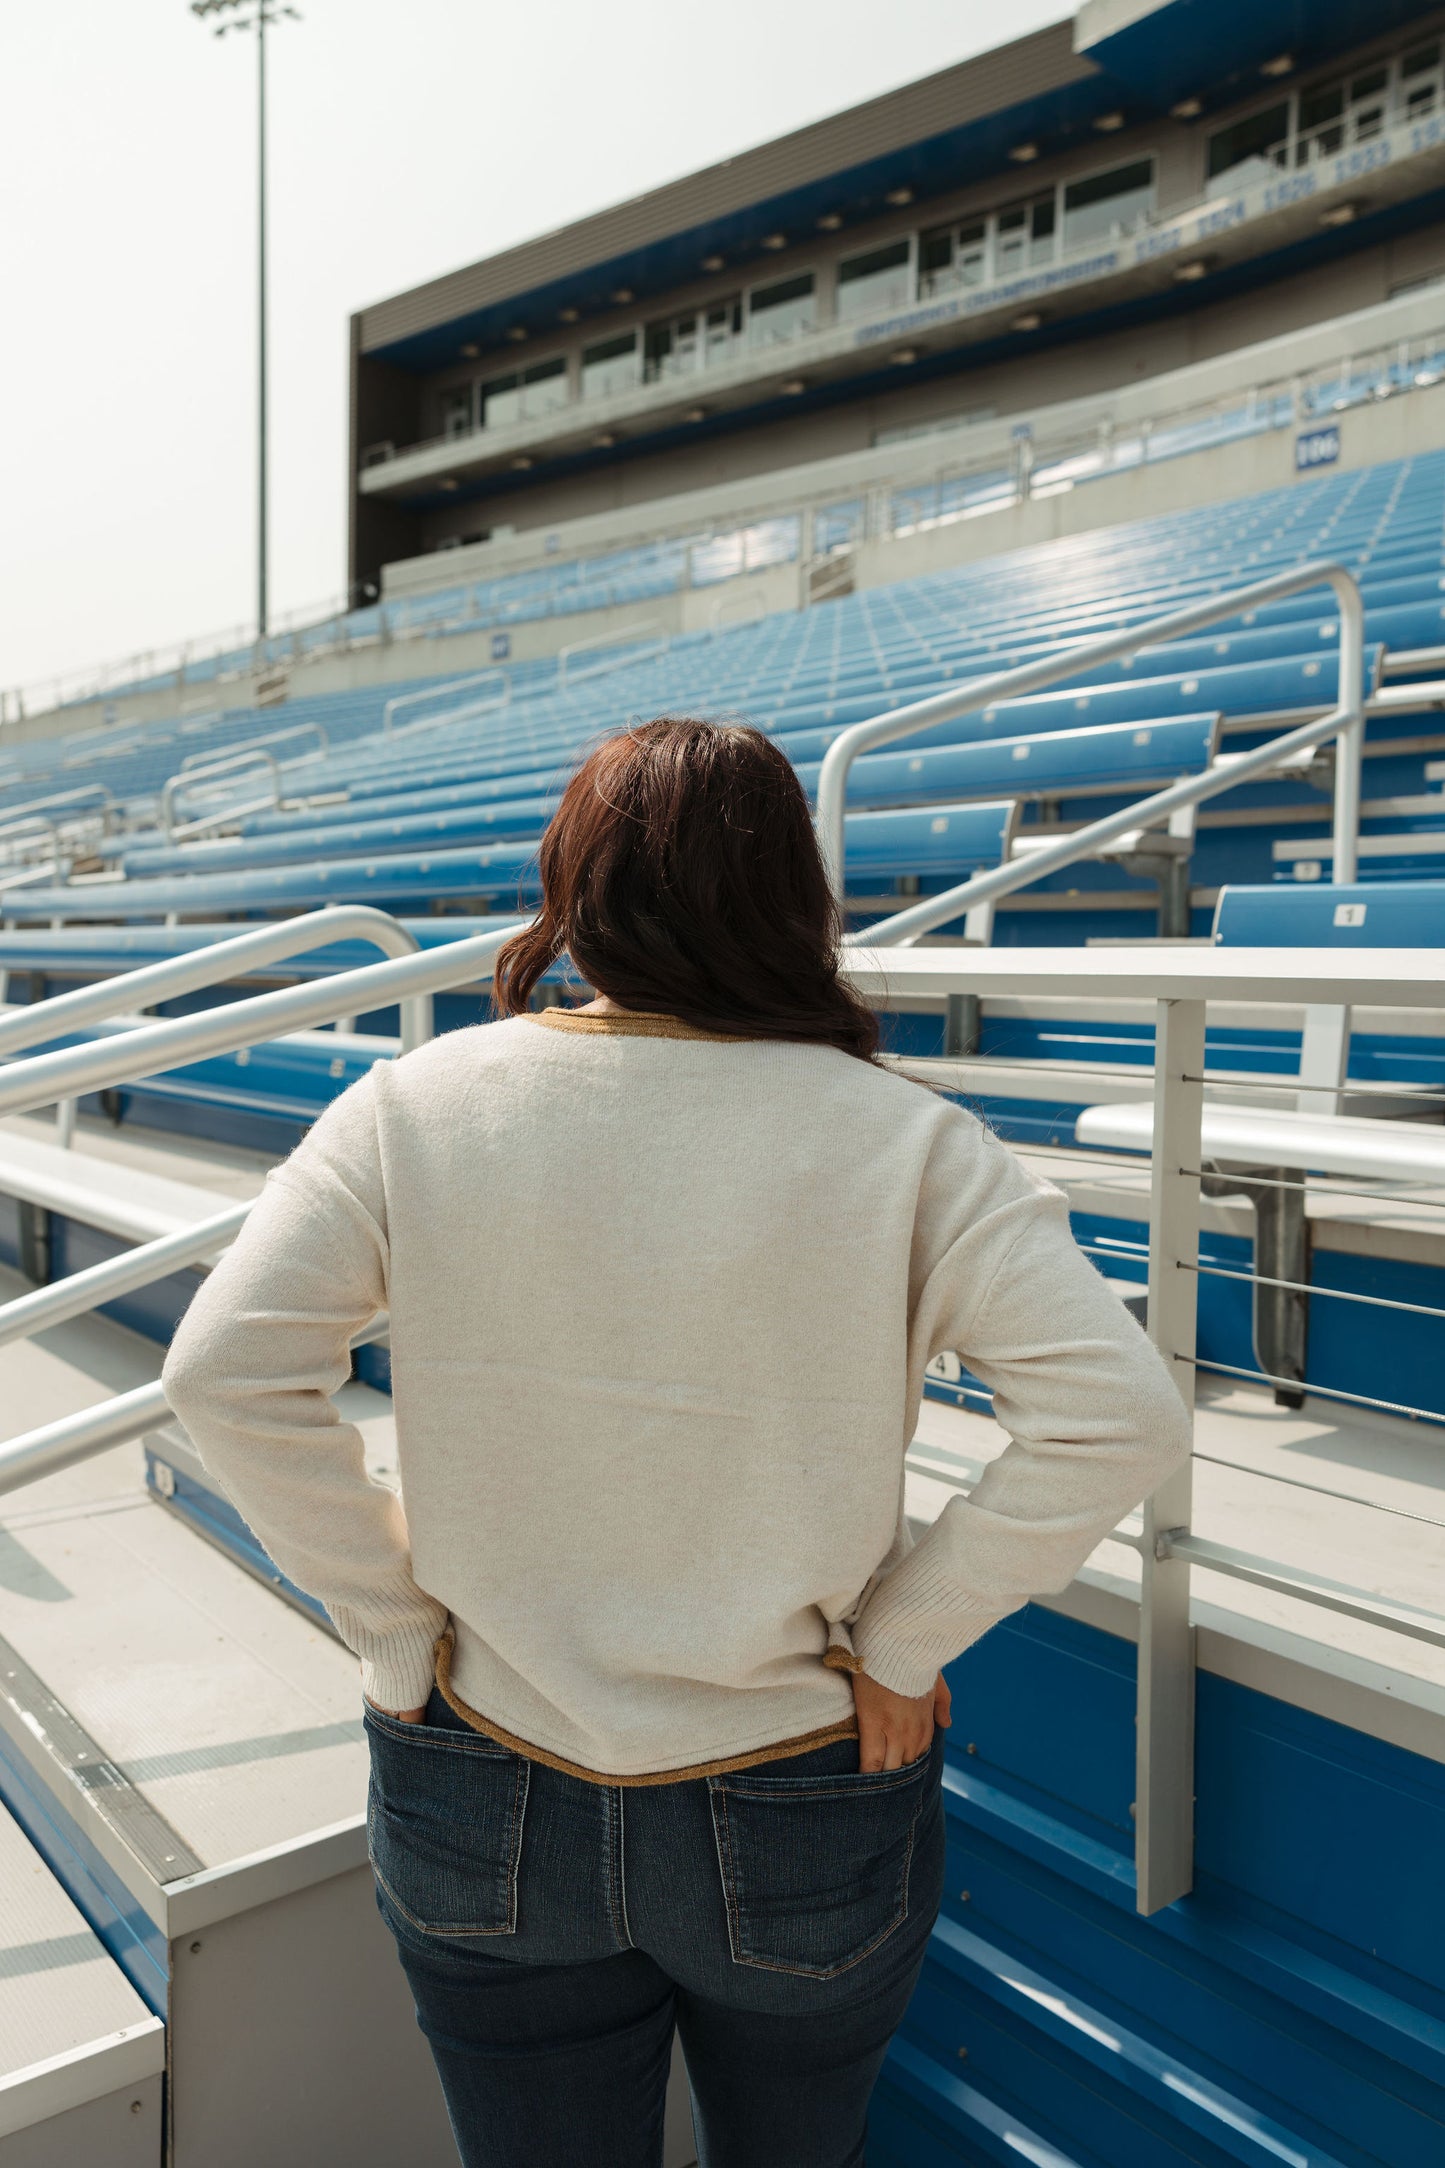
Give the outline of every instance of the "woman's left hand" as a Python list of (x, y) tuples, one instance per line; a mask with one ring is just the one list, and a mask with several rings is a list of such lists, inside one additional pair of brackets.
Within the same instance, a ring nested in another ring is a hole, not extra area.
[(425, 1705), (407, 1710), (396, 1711), (383, 1709), (365, 1696), (368, 1706), (398, 1721), (411, 1724), (420, 1724), (424, 1719), (426, 1711)]

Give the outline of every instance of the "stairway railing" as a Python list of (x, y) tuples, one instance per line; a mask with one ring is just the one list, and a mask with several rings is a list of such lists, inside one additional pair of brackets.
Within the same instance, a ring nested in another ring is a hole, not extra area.
[[(130, 1014), (160, 1002), (218, 985), (235, 977), (348, 938), (370, 940), (389, 957), (401, 958), (420, 953), (419, 942), (397, 919), (373, 906), (333, 906), (220, 940), (197, 951), (133, 969), (93, 985), (26, 1006), (0, 1018), (0, 1059), (120, 1014)], [(430, 993), (405, 997), (401, 1004), (403, 1053), (425, 1043), (434, 1033)], [(337, 1013), (344, 1018), (358, 1012), (344, 1008)]]
[[(359, 907), (323, 911), (214, 946), (204, 962), (223, 950), (234, 973), (239, 949), (249, 965), (318, 947), (317, 924), (333, 935), (339, 930), (406, 944), (411, 953), (189, 1016), (138, 1027), (123, 1037), (27, 1057), (0, 1071), (0, 1115), (23, 1113), (215, 1054), (260, 1044), (280, 1035), (397, 1003), (416, 1016), (424, 1006), (430, 1036), (431, 994), (475, 981), (522, 922), (512, 923), (440, 950), (420, 951), (406, 930), (379, 911)], [(157, 1240), (0, 1307), (0, 1345), (74, 1317), (216, 1254), (242, 1225), (250, 1205), (240, 1205), (186, 1230)], [(0, 1495), (139, 1436), (165, 1420), (169, 1410), (159, 1382), (132, 1390), (0, 1445)], [(189, 956), (121, 975), (119, 980), (38, 1006), (53, 1013), (93, 992), (115, 996), (117, 1006), (134, 1005), (136, 981), (148, 980), (154, 998), (155, 974), (197, 962)]]
[[(440, 949), (422, 950), (380, 963), (339, 972), (319, 982), (302, 983), (185, 1016), (139, 1025), (122, 1036), (39, 1054), (0, 1069), (0, 1116), (16, 1115), (218, 1055), (252, 1047), (289, 1032), (308, 1029), (376, 1009), (415, 1002), (445, 988), (469, 984), (489, 969), (501, 945), (526, 922), (518, 920)], [(335, 925), (353, 915), (340, 908), (310, 916), (311, 934), (298, 937), (290, 953), (318, 946), (314, 928), (318, 919)], [(124, 995), (145, 973), (135, 972), (112, 984)], [(292, 919), (269, 933), (289, 932), (305, 922)], [(397, 936), (414, 950), (414, 938), (396, 924)], [(256, 935), (217, 945), (234, 950)], [(146, 973), (172, 968), (166, 965), (146, 967)], [(385, 913), (364, 914), (382, 920)], [(175, 959), (178, 966), (194, 959)]]
[(1208, 627), (1246, 610), (1323, 583), (1332, 587), (1339, 609), (1337, 701), (1327, 715), (1105, 818), (1019, 861), (989, 871), (918, 904), (853, 939), (873, 945), (906, 943), (1054, 870), (1095, 854), (1101, 844), (1140, 826), (1156, 826), (1178, 808), (1196, 805), (1330, 737), (1338, 738), (1334, 800), (1335, 880), (1355, 879), (1364, 719), (1364, 609), (1357, 583), (1344, 565), (1319, 561), (1156, 618), (1087, 640), (1031, 663), (975, 680), (843, 730), (826, 752), (818, 778), (816, 827), (833, 890), (842, 901), (847, 783), (853, 763), (861, 754), (1012, 698), (1059, 684), (1093, 666)]
[[(386, 742), (462, 720), (495, 712), (510, 705), (513, 688), (511, 673), (500, 668), (491, 667), (445, 683), (424, 686), (418, 690), (390, 698), (383, 708), (382, 735)], [(501, 682), (501, 695), (493, 700), (468, 701), (412, 723), (396, 726), (395, 717), (403, 709), (420, 705), (497, 680)]]

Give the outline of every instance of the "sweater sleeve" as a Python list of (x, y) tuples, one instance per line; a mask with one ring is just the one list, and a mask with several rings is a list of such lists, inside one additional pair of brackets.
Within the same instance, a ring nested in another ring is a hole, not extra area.
[(424, 1704), (433, 1680), (434, 1646), (448, 1613), (413, 1580), (406, 1520), (398, 1495), (367, 1477), (360, 1431), (340, 1418), (331, 1397), (351, 1374), (351, 1340), (387, 1306), (387, 1233), (372, 1073), (332, 1103), (291, 1159), (273, 1171), (234, 1245), (203, 1284), (177, 1330), (162, 1375), (170, 1403), (201, 1455), (280, 1570), (324, 1604), (343, 1640), (361, 1659), (363, 1692), (380, 1707), (394, 1711)]
[(920, 1208), (921, 1247), (913, 1319), (916, 1362), (951, 1348), (994, 1394), (994, 1414), (1011, 1441), (967, 1496), (952, 1497), (929, 1531), (870, 1589), (851, 1634), (861, 1669), (883, 1685), (911, 1697), (926, 1693), (939, 1669), (1032, 1596), (1065, 1590), (1098, 1543), (1190, 1453), (1192, 1429), (1181, 1398), (1154, 1346), (1078, 1247), (1070, 1230), (1066, 1200), (1056, 1189), (1031, 1177), (996, 1138), (967, 1116), (957, 1116), (931, 1169)]

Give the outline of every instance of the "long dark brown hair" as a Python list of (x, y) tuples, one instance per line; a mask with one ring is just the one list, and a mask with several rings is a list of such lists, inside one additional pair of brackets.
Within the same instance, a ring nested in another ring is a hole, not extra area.
[(624, 731), (599, 745), (572, 776), (540, 845), (542, 907), (535, 921), (500, 950), (494, 972), (494, 1001), (502, 1016), (523, 1011), (541, 974), (565, 951), (589, 984), (627, 1010), (669, 1015), (701, 1029), (737, 1036), (825, 1043), (869, 1061), (879, 1045), (877, 1017), (839, 976), (840, 923), (799, 780), (781, 750), (755, 728), (666, 716)]

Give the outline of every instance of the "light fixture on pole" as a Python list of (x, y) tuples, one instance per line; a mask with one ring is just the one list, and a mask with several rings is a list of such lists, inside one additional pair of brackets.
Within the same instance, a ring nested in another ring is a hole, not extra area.
[(301, 20), (297, 8), (271, 0), (190, 0), (190, 10), (197, 18), (220, 17), (213, 33), (219, 38), (231, 31), (255, 31), (257, 39), (257, 155), (258, 253), (257, 326), (258, 339), (257, 639), (264, 641), (268, 631), (268, 449), (267, 276), (266, 31), (284, 19)]

